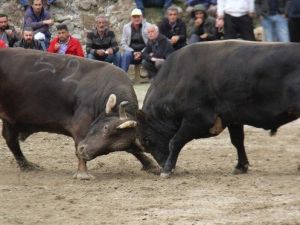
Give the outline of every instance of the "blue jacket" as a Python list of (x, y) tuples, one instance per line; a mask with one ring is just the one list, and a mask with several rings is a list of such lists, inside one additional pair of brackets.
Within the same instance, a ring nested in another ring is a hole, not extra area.
[(300, 1), (298, 0), (289, 0), (287, 1), (288, 7), (287, 5), (288, 10), (288, 14), (287, 12), (289, 18), (300, 18)]
[(40, 15), (38, 16), (34, 14), (32, 7), (30, 7), (26, 10), (24, 18), (24, 24), (25, 28), (27, 26), (32, 27), (32, 28), (34, 31), (34, 33), (40, 32), (44, 34), (49, 41), (51, 38), (51, 34), (49, 30), (49, 25), (45, 25), (42, 21), (46, 20), (51, 19), (51, 17), (50, 13), (43, 8)]

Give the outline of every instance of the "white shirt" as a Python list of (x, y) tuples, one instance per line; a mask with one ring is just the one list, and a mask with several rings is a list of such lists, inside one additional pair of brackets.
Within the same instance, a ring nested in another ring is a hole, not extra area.
[(235, 17), (238, 17), (243, 16), (249, 13), (254, 13), (255, 8), (254, 4), (254, 0), (218, 0), (217, 9), (218, 17), (223, 17), (225, 13)]

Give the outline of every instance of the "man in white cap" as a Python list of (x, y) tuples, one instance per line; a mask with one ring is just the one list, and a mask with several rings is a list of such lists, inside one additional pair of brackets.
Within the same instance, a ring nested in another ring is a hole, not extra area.
[(120, 66), (123, 70), (127, 72), (130, 64), (137, 64), (141, 63), (142, 59), (142, 52), (144, 48), (145, 48), (148, 41), (147, 33), (147, 29), (151, 24), (146, 22), (143, 18), (142, 11), (136, 8), (132, 10), (131, 15), (131, 22), (128, 23), (124, 25), (123, 30), (121, 41), (121, 47), (123, 48), (124, 52), (121, 58), (121, 61)]

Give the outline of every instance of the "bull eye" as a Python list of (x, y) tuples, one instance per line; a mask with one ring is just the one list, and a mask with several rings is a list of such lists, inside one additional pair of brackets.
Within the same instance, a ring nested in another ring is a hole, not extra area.
[(104, 131), (107, 131), (108, 129), (108, 125), (106, 125), (103, 127)]

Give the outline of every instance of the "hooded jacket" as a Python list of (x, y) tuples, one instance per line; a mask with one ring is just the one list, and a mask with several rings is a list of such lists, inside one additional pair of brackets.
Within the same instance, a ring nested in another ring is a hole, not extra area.
[[(199, 4), (194, 7), (192, 12), (191, 13), (191, 17), (192, 17), (188, 25), (188, 37), (189, 37), (193, 34), (200, 35), (206, 33), (208, 34), (208, 38), (205, 40), (208, 41), (214, 40), (216, 39), (216, 35), (215, 20), (214, 18), (208, 15), (204, 5), (200, 4)], [(204, 20), (202, 24), (198, 27), (195, 26), (195, 12), (197, 12), (198, 11), (202, 11), (204, 15)]]

